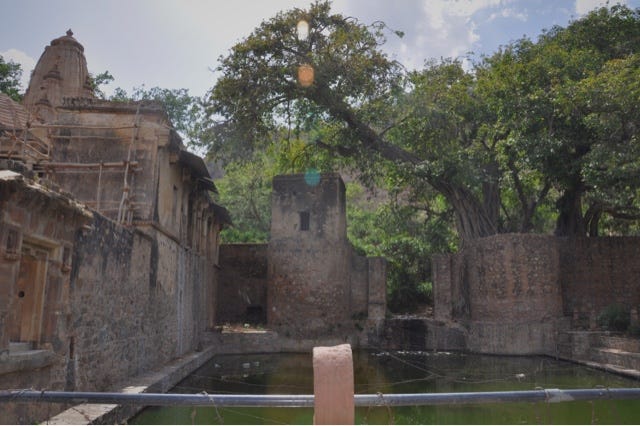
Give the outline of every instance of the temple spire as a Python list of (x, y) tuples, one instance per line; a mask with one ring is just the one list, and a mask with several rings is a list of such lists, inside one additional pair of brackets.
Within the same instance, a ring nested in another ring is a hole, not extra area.
[[(24, 98), (24, 105), (35, 113), (46, 111), (37, 111), (44, 105), (49, 104), (53, 108), (61, 105), (64, 97), (81, 97), (90, 98), (94, 97), (91, 86), (86, 84), (89, 75), (83, 46), (73, 37), (73, 31), (69, 29), (66, 34), (51, 41), (50, 45), (46, 47), (37, 64), (32, 74), (28, 89)], [(47, 103), (41, 101), (47, 99)]]

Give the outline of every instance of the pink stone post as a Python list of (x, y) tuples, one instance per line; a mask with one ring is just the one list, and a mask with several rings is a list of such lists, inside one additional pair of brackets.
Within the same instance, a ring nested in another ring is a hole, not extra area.
[(314, 347), (313, 352), (314, 390), (315, 399), (314, 406), (314, 424), (354, 424), (355, 419), (354, 406), (354, 382), (352, 352), (349, 343), (331, 347)]

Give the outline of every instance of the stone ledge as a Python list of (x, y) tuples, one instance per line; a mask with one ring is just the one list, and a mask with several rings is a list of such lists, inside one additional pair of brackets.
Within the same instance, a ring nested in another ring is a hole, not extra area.
[[(211, 358), (215, 353), (215, 347), (211, 346), (200, 352), (195, 352), (179, 358), (160, 369), (130, 379), (125, 383), (112, 387), (115, 391), (125, 393), (165, 393)], [(47, 420), (43, 424), (121, 424), (133, 416), (144, 407), (140, 406), (123, 406), (108, 404), (82, 404), (73, 407)]]
[(0, 375), (22, 371), (29, 370), (33, 370), (45, 367), (52, 364), (55, 359), (55, 354), (48, 350), (26, 350), (28, 351), (9, 352), (8, 357), (4, 357), (7, 359), (0, 360)]
[(572, 359), (560, 358), (568, 361), (573, 362), (612, 373), (623, 376), (627, 377), (631, 377), (640, 380), (640, 371), (615, 365), (586, 360), (576, 359)]
[(615, 365), (619, 366), (624, 369), (640, 370), (640, 353), (634, 352), (630, 352), (613, 348), (594, 348), (594, 356), (595, 360), (602, 362), (606, 364)]

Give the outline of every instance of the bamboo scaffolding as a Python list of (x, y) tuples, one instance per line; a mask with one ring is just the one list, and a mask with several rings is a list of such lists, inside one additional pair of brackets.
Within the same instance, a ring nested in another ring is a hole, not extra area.
[(122, 129), (129, 129), (136, 128), (136, 125), (116, 126), (109, 126), (87, 125), (71, 125), (57, 124), (59, 125), (53, 124), (32, 124), (29, 128), (48, 128), (55, 129), (53, 128), (68, 129), (97, 129), (101, 130)]
[(137, 138), (138, 140), (140, 112), (141, 104), (138, 104), (133, 124), (136, 130), (132, 132), (127, 156), (126, 165), (123, 177), (123, 188), (122, 197), (118, 213), (117, 222), (122, 223), (125, 221), (131, 223), (132, 215), (127, 215), (125, 210), (128, 206), (130, 186), (128, 178), (130, 169), (129, 165), (132, 160), (132, 155), (135, 155), (134, 149)]
[(51, 138), (58, 139), (70, 139), (68, 140), (74, 139), (78, 140), (83, 139), (91, 139), (114, 140), (120, 140), (124, 137), (116, 136), (93, 135), (52, 135)]
[[(122, 168), (127, 166), (127, 161), (122, 161), (120, 162), (112, 162), (90, 163), (49, 163), (42, 166), (46, 169), (62, 169), (69, 168), (67, 169), (82, 168)], [(138, 167), (139, 163), (137, 161), (133, 161), (128, 165), (131, 167)]]

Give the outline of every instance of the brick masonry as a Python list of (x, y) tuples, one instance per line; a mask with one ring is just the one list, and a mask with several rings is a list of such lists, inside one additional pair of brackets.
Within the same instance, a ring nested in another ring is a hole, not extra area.
[(433, 256), (435, 313), (435, 320), (462, 324), (468, 329), (468, 348), (479, 352), (524, 354), (529, 353), (553, 353), (558, 333), (569, 328), (587, 328), (595, 326), (595, 317), (608, 305), (617, 304), (636, 309), (640, 304), (640, 290), (637, 283), (640, 278), (640, 238), (624, 237), (578, 238), (579, 239), (527, 234), (501, 234), (473, 241), (457, 254)]
[(602, 237), (598, 238), (558, 239), (560, 251), (560, 285), (562, 289), (564, 314), (571, 317), (575, 327), (587, 329), (593, 325), (598, 314), (609, 305), (616, 304), (629, 308), (640, 308), (640, 237)]

